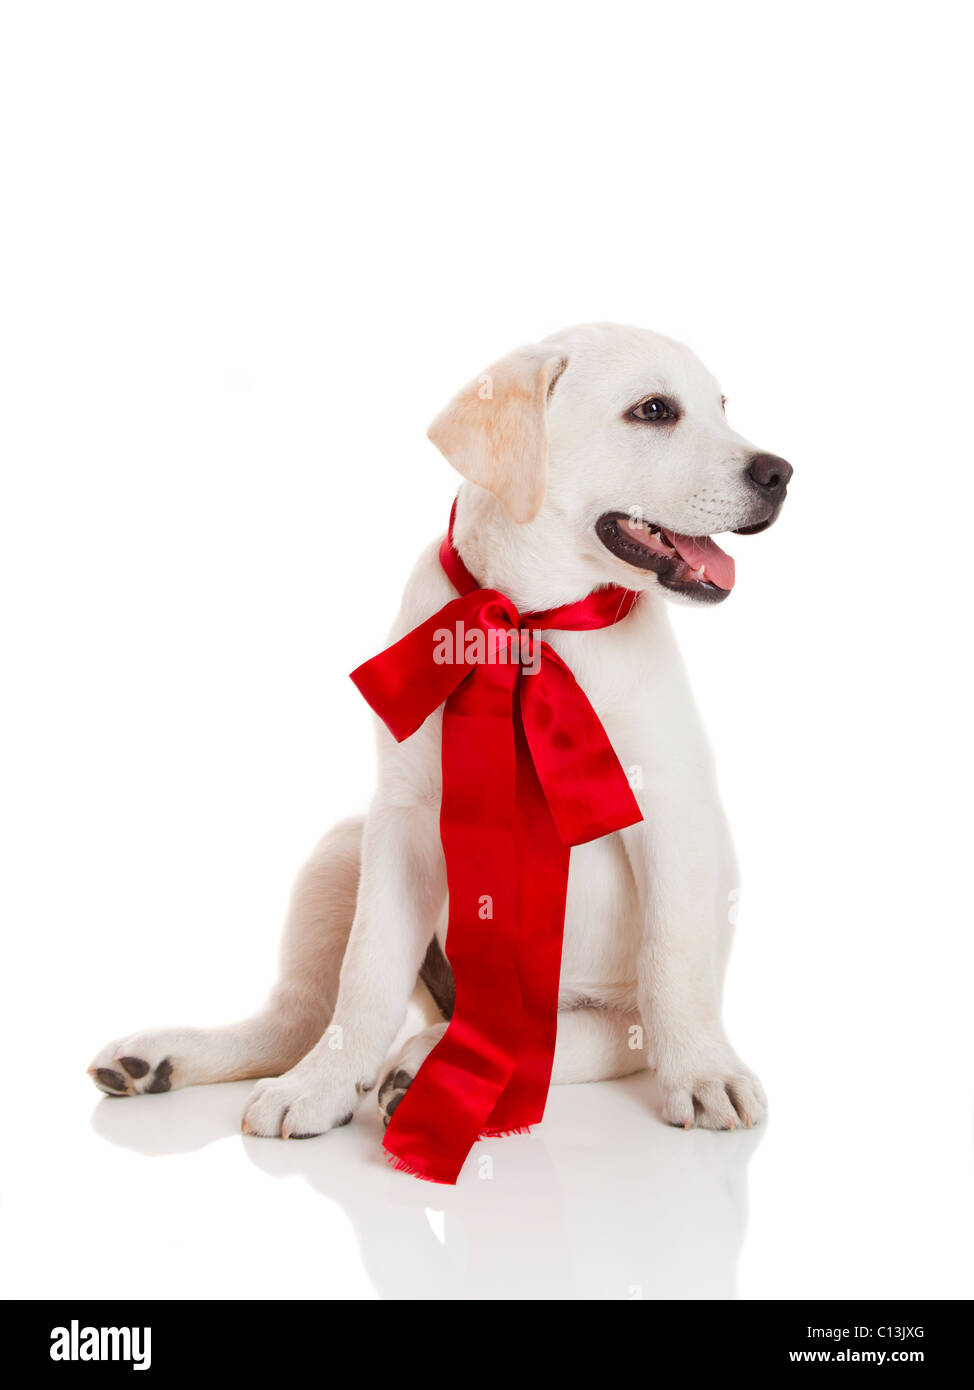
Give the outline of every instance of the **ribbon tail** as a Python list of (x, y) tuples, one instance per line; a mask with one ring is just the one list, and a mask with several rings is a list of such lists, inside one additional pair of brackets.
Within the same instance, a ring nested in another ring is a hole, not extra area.
[(643, 817), (624, 771), (597, 714), (567, 666), (545, 642), (539, 672), (521, 680), (520, 691), (524, 731), (540, 783), (563, 844), (570, 846), (583, 844), (639, 822)]
[(446, 861), (449, 898), (449, 922), (446, 951), (454, 972), (456, 995), (453, 1017), (443, 1038), (426, 1060), (390, 1121), (382, 1143), (397, 1165), (430, 1180), (454, 1184), (469, 1150), (482, 1132), (517, 1063), (523, 1029), (523, 1011), (519, 976), (514, 809), (517, 767), (512, 715), (517, 670), (514, 666), (483, 666), (448, 699), (443, 720), (443, 786), (441, 834)]
[(547, 1098), (556, 1039), (558, 1000), (570, 851), (561, 839), (534, 767), (518, 710), (515, 731), (518, 748), (515, 836), (517, 863), (518, 970), (523, 1008), (522, 1032), (517, 1064), (487, 1123), (486, 1135), (520, 1133), (542, 1120)]

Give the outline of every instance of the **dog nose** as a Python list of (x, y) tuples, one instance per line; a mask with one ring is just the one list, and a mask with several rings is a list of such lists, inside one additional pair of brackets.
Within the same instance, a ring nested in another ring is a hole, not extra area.
[(786, 460), (770, 454), (760, 453), (752, 457), (747, 469), (747, 475), (761, 491), (762, 495), (772, 501), (777, 502), (783, 499), (794, 470)]

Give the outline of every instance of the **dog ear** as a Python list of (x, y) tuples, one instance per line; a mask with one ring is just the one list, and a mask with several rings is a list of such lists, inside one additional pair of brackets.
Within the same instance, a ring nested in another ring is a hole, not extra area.
[(467, 479), (495, 495), (515, 522), (528, 522), (538, 514), (546, 491), (548, 446), (547, 403), (551, 390), (567, 364), (567, 356), (543, 345), (528, 345), (508, 354), (460, 391), (434, 420), (427, 435), (455, 469)]

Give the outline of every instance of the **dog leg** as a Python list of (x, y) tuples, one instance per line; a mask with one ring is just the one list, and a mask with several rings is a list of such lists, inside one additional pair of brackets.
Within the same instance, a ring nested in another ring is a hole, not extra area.
[(363, 822), (359, 819), (342, 822), (321, 840), (296, 881), (282, 939), (279, 979), (265, 1008), (248, 1019), (224, 1027), (155, 1029), (118, 1039), (101, 1049), (88, 1070), (98, 1088), (112, 1096), (162, 1092), (182, 1086), (280, 1074), (298, 1062), (321, 1037), (334, 1009), (341, 965), (356, 907)]
[(617, 1010), (585, 1007), (560, 1011), (551, 1084), (566, 1084), (604, 1080), (625, 1076), (647, 1066), (644, 1032), (638, 1011), (621, 1012)]
[[(609, 1009), (580, 1008), (559, 1011), (557, 1039), (551, 1081), (552, 1085), (603, 1080), (628, 1075), (646, 1066), (645, 1042), (639, 1014), (635, 1010), (625, 1013)], [(386, 1125), (424, 1062), (446, 1031), (447, 1023), (443, 1021), (407, 1039), (388, 1069), (378, 1091), (378, 1108)]]
[(403, 1019), (447, 889), (439, 836), (437, 806), (427, 805), (377, 805), (368, 817), (363, 844), (362, 876), (355, 918), (342, 968), (338, 999), (330, 1028), (314, 1049), (284, 1076), (260, 1082), (245, 1105), (243, 1128), (249, 1134), (287, 1137), (310, 1137), (350, 1122), (362, 1094), (370, 1090)]
[(733, 853), (722, 815), (705, 787), (696, 787), (691, 799), (674, 788), (643, 804), (645, 821), (623, 832), (645, 917), (638, 962), (638, 992), (641, 1014), (647, 1025), (649, 1065), (656, 1070), (662, 1099), (662, 1118), (671, 1125), (726, 1130), (758, 1123), (766, 1115), (767, 1103), (760, 1081), (740, 1059), (726, 1037), (721, 1017), (722, 978), (729, 944), (729, 888), (735, 880)]

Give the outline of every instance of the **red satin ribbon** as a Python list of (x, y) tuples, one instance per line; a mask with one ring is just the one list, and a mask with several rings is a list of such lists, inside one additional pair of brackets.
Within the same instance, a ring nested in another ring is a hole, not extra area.
[[(525, 616), (500, 592), (479, 587), (452, 545), (455, 504), (440, 555), (441, 565), (461, 595), (384, 652), (359, 667), (350, 677), (399, 742), (411, 736), (434, 710), (443, 704), (441, 833), (449, 893), (447, 952), (457, 986), (454, 1013), (446, 1033), (421, 1068), (387, 1127), (383, 1145), (398, 1166), (426, 1179), (454, 1184), (471, 1146), (479, 1137), (522, 1130), (542, 1120), (555, 1045), (559, 977), (570, 848), (634, 824), (642, 818), (629, 784), (596, 713), (564, 663), (544, 641), (536, 671), (524, 670), (504, 633), (605, 628), (627, 616), (639, 595), (617, 587), (599, 589), (579, 602)], [(454, 641), (452, 662), (443, 661), (444, 644), (434, 635), (460, 624), (464, 634), (484, 633), (482, 652)], [(522, 660), (534, 667), (538, 660), (521, 650)]]

